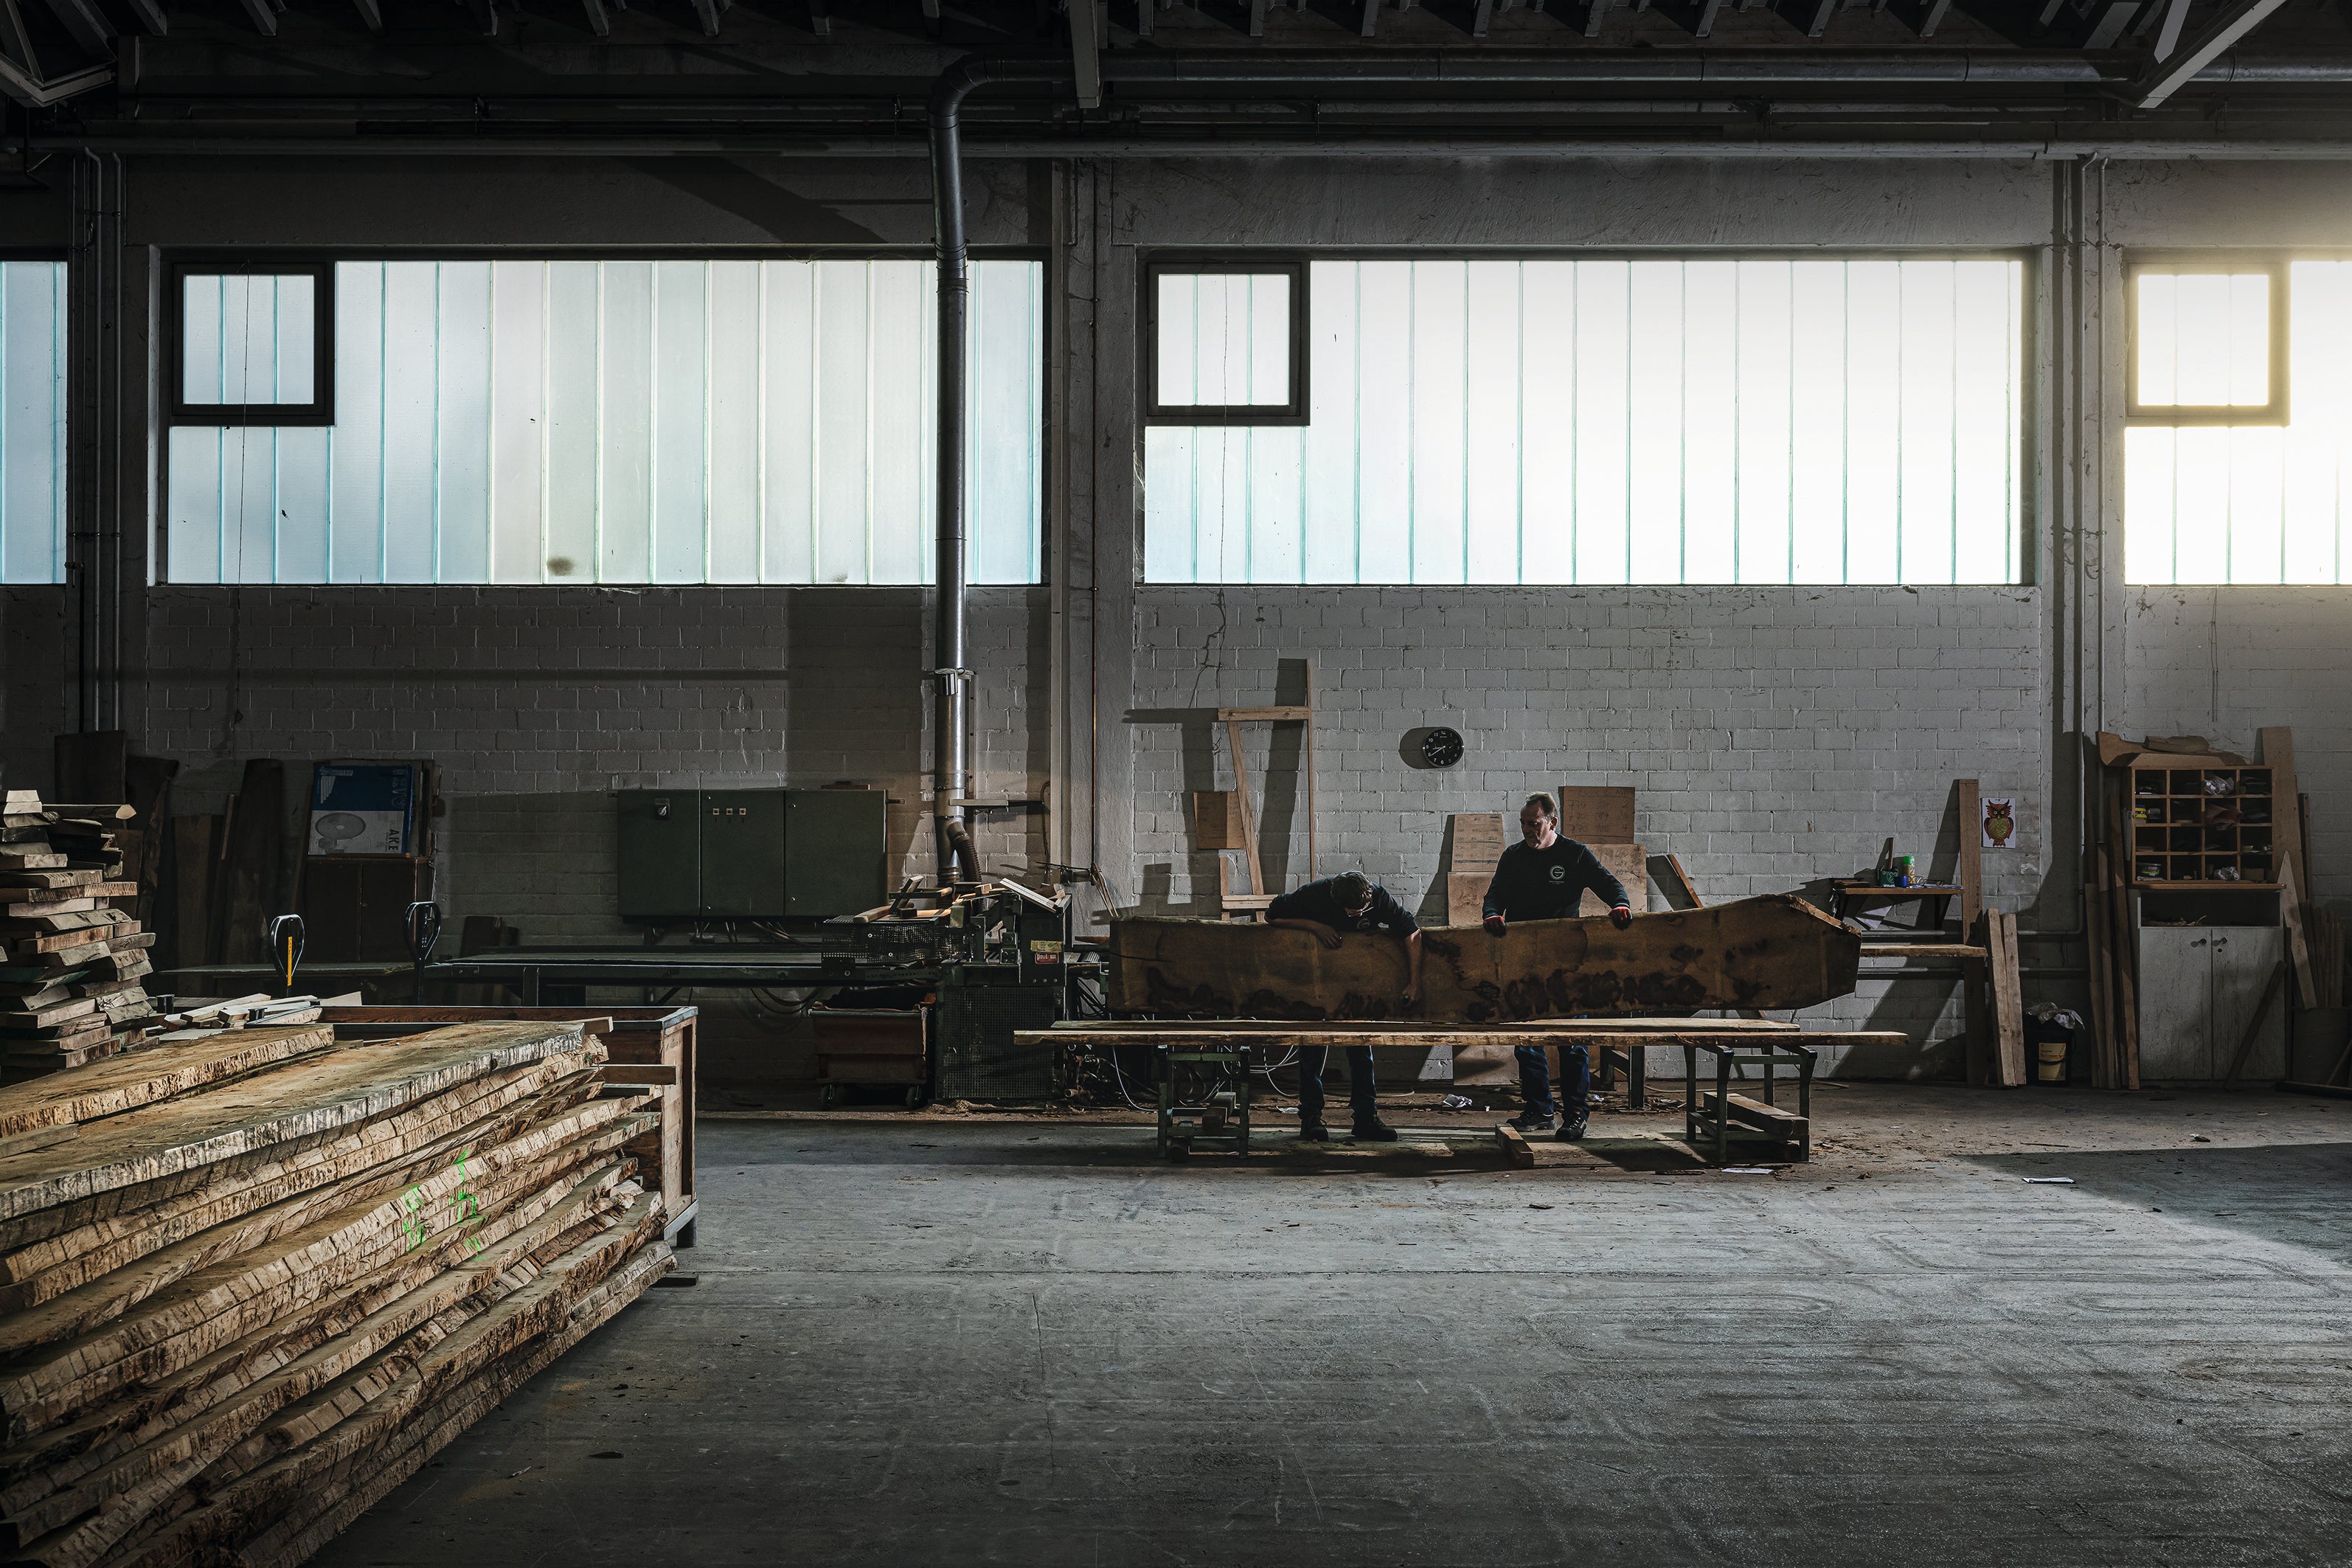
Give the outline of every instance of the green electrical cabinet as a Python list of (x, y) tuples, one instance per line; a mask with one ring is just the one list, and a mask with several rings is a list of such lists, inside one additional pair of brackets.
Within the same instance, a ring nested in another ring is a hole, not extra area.
[(694, 918), (699, 907), (698, 813), (701, 793), (694, 789), (623, 793), (617, 799), (619, 900), (624, 920), (644, 922)]
[(838, 789), (787, 792), (788, 826), (785, 839), (787, 913), (796, 917), (825, 919), (871, 909), (886, 901), (887, 795), (881, 790)]
[(787, 792), (779, 790), (702, 791), (701, 795), (699, 858), (701, 870), (698, 915), (711, 919), (772, 918), (786, 912), (787, 832)]
[(887, 795), (881, 790), (679, 790), (623, 792), (617, 798), (619, 904), (623, 920), (641, 923), (705, 920), (823, 919), (868, 909), (886, 900)]

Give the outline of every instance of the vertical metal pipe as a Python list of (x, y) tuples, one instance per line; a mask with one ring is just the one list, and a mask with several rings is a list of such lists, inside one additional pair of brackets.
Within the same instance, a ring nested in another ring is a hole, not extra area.
[(950, 830), (967, 809), (953, 803), (971, 796), (967, 737), (971, 706), (971, 672), (968, 667), (967, 546), (965, 505), (966, 388), (965, 359), (969, 283), (961, 187), (959, 111), (962, 99), (981, 79), (970, 61), (941, 75), (929, 102), (938, 252), (937, 356), (938, 396), (934, 658), (934, 797), (938, 868), (940, 881), (951, 879), (960, 836)]
[(968, 419), (966, 369), (969, 271), (962, 196), (959, 112), (965, 96), (982, 84), (1007, 79), (1049, 82), (1070, 78), (1068, 61), (1052, 58), (987, 58), (969, 57), (942, 73), (929, 96), (929, 121), (938, 257), (937, 359), (938, 370), (933, 755), (936, 851), (939, 874), (946, 881), (960, 861), (966, 878), (977, 880), (980, 863), (958, 800), (970, 798), (972, 679), (968, 652), (968, 534), (965, 479)]

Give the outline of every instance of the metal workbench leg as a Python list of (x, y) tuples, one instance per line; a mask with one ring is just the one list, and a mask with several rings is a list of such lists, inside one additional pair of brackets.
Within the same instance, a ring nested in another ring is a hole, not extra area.
[(1168, 1154), (1172, 1127), (1172, 1064), (1168, 1045), (1161, 1043), (1154, 1046), (1155, 1076), (1159, 1089), (1157, 1145), (1160, 1155), (1164, 1159)]
[(1251, 1047), (1244, 1044), (1238, 1048), (1239, 1085), (1236, 1104), (1237, 1120), (1236, 1146), (1238, 1153), (1245, 1158), (1249, 1153), (1250, 1122), (1253, 1064)]
[(1681, 1047), (1685, 1056), (1685, 1142), (1696, 1148), (1698, 1141), (1697, 1109), (1698, 1098), (1696, 1062), (1697, 1046), (1685, 1042)]
[(1729, 1123), (1728, 1111), (1729, 1080), (1731, 1056), (1728, 1051), (1717, 1055), (1716, 1121), (1716, 1163), (1719, 1165), (1727, 1162), (1728, 1131)]
[(1646, 1046), (1633, 1043), (1626, 1047), (1628, 1104), (1630, 1109), (1637, 1111), (1646, 1109)]
[(1813, 1054), (1809, 1051), (1801, 1056), (1799, 1083), (1800, 1103), (1800, 1114), (1803, 1121), (1804, 1129), (1801, 1141), (1801, 1159), (1809, 1163), (1811, 1143), (1810, 1131), (1811, 1118), (1810, 1102), (1810, 1089), (1816, 1059)]

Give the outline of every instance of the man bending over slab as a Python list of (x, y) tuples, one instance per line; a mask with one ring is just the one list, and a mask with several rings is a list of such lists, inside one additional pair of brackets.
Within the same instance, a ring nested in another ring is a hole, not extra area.
[[(1401, 999), (1409, 1005), (1419, 998), (1423, 949), (1417, 921), (1384, 889), (1357, 871), (1316, 881), (1275, 899), (1265, 911), (1266, 925), (1310, 931), (1326, 948), (1338, 949), (1346, 931), (1383, 931), (1404, 939), (1408, 958), (1408, 979)], [(1398, 1135), (1378, 1117), (1371, 1047), (1347, 1047), (1354, 1138), (1386, 1142)], [(1317, 1142), (1329, 1138), (1323, 1121), (1325, 1098), (1322, 1074), (1328, 1063), (1328, 1047), (1300, 1046), (1300, 1138)]]

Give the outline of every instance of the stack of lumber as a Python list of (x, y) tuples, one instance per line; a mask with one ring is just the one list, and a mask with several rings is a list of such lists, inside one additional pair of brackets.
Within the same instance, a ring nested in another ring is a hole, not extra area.
[(0, 1081), (13, 1081), (101, 1059), (138, 1045), (154, 1030), (155, 1007), (142, 987), (154, 935), (118, 905), (136, 899), (137, 882), (124, 879), (124, 858), (115, 826), (131, 816), (131, 807), (113, 805), (45, 807), (35, 791), (8, 791), (0, 805), (0, 941), (5, 943), (5, 965), (0, 965)]
[(383, 1042), (338, 1046), (325, 1024), (216, 1031), (0, 1090), (0, 1520), (12, 1560), (63, 1567), (299, 1563), (534, 1373), (619, 1310), (671, 1267), (658, 1194), (641, 1191), (624, 1145), (658, 1122), (650, 1091), (603, 1085), (604, 1046), (580, 1023), (471, 1023)]

